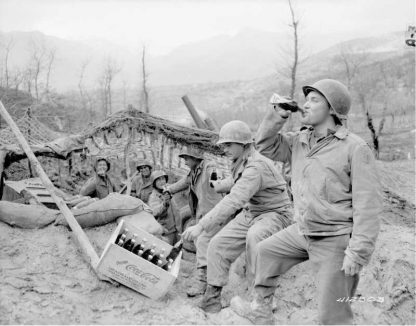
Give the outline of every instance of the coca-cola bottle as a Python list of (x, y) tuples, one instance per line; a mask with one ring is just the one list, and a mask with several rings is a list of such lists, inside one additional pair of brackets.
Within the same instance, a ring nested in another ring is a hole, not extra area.
[(148, 240), (145, 238), (143, 238), (140, 244), (139, 242), (133, 249), (132, 252), (137, 255), (140, 256), (142, 256), (145, 250), (146, 244)]
[(161, 254), (156, 254), (154, 255), (152, 260), (150, 261), (154, 264), (159, 266), (160, 268), (163, 264), (163, 260), (165, 259), (165, 249), (162, 249), (160, 253)]
[(127, 240), (124, 245), (123, 247), (127, 250), (130, 251), (132, 251), (136, 244), (136, 242), (137, 234), (133, 234), (133, 237)]
[(181, 239), (179, 242), (175, 244), (175, 245), (172, 249), (168, 256), (166, 258), (167, 261), (169, 261), (169, 259), (172, 259), (172, 261), (176, 261), (175, 260), (178, 256), (182, 250), (183, 245), (183, 241)]
[(162, 270), (163, 269), (167, 271), (169, 271), (173, 268), (172, 267), (174, 261), (170, 258), (165, 265), (162, 266)]
[(217, 181), (218, 179), (218, 175), (216, 169), (217, 168), (214, 168), (210, 176), (210, 187), (212, 188), (214, 187), (213, 182), (213, 181)]
[(156, 246), (155, 244), (152, 244), (152, 246), (146, 250), (144, 252), (142, 256), (142, 258), (143, 258), (150, 261), (152, 260), (155, 254), (155, 250)]
[(117, 244), (122, 236), (125, 235), (126, 238), (129, 231), (127, 228), (123, 228), (125, 229), (121, 232), (119, 234), (116, 239), (115, 243)]
[(118, 241), (116, 241), (116, 244), (122, 247), (124, 246), (126, 238), (126, 234), (121, 234), (119, 238), (118, 236)]

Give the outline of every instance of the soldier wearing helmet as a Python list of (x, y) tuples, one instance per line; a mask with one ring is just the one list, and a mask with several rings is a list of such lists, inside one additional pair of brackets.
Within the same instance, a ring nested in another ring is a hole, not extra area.
[[(195, 147), (189, 146), (178, 155), (185, 160), (185, 164), (190, 168), (189, 174), (175, 183), (167, 186), (166, 190), (170, 193), (174, 194), (184, 190), (188, 190), (188, 198), (192, 222), (197, 222), (217, 204), (223, 197), (210, 186), (211, 178), (218, 172), (214, 162), (204, 159), (204, 155), (203, 151)], [(187, 295), (193, 297), (204, 293), (206, 288), (206, 274), (207, 264), (206, 249), (210, 240), (216, 233), (207, 233), (204, 237), (200, 237), (199, 244), (196, 249), (196, 259), (197, 269), (187, 288)], [(180, 221), (180, 225), (177, 230), (182, 231), (182, 226), (188, 221)]]
[(167, 242), (172, 245), (178, 241), (178, 233), (176, 229), (176, 225), (173, 212), (170, 203), (170, 195), (164, 192), (166, 186), (168, 181), (168, 175), (163, 171), (159, 170), (153, 172), (151, 176), (151, 182), (153, 190), (149, 198), (148, 205), (152, 210), (154, 216), (159, 223), (164, 227), (165, 231), (163, 235), (168, 241)]
[(152, 192), (153, 188), (152, 186), (151, 175), (153, 167), (152, 163), (148, 160), (140, 160), (137, 165), (136, 168), (139, 173), (140, 174), (133, 178), (132, 182), (132, 186), (131, 195), (136, 197), (140, 199), (147, 204), (149, 197)]
[(208, 233), (219, 232), (210, 240), (207, 250), (208, 263), (207, 268), (207, 287), (201, 302), (200, 307), (207, 312), (217, 312), (221, 310), (221, 291), (228, 281), (230, 265), (238, 258), (242, 252), (246, 251), (248, 281), (252, 284), (254, 273), (254, 261), (257, 243), (291, 224), (293, 212), (286, 188), (286, 183), (272, 161), (256, 151), (253, 145), (253, 138), (249, 126), (241, 121), (231, 121), (223, 126), (220, 131), (218, 144), (222, 146), (226, 155), (230, 158), (233, 183), (229, 193), (194, 226), (187, 228), (183, 234), (183, 239), (197, 239), (197, 247), (200, 240)]
[(105, 198), (108, 194), (113, 192), (117, 192), (119, 187), (117, 185), (111, 178), (108, 174), (111, 167), (110, 163), (107, 159), (103, 157), (98, 157), (94, 165), (95, 176), (91, 177), (83, 186), (80, 191), (80, 195), (84, 196), (88, 196), (101, 199)]
[(301, 115), (301, 122), (307, 126), (296, 133), (286, 134), (280, 131), (291, 112), (278, 108), (269, 110), (259, 128), (257, 136), (257, 147), (260, 152), (271, 159), (283, 162), (290, 162), (292, 167), (292, 188), (296, 223), (258, 244), (256, 257), (255, 298), (251, 304), (237, 297), (232, 300), (231, 307), (238, 313), (254, 322), (273, 323), (272, 302), (277, 278), (295, 265), (309, 259), (315, 271), (317, 286), (318, 312), (319, 322), (323, 324), (353, 324), (353, 314), (348, 300), (338, 300), (339, 298), (352, 297), (357, 286), (361, 268), (368, 263), (373, 252), (379, 228), (378, 216), (382, 209), (380, 190), (373, 153), (365, 141), (349, 131), (343, 123), (347, 117), (351, 104), (350, 94), (345, 86), (337, 80), (325, 79), (302, 88), (306, 99)]

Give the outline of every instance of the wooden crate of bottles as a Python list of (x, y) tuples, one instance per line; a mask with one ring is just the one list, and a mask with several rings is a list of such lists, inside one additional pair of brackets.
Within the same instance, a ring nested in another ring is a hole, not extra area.
[[(101, 256), (97, 267), (99, 272), (116, 281), (148, 297), (156, 300), (164, 296), (175, 281), (179, 272), (182, 254), (181, 250), (174, 260), (167, 260), (174, 247), (146, 232), (122, 220), (110, 238)], [(125, 245), (130, 239), (130, 246), (125, 248), (121, 245)], [(134, 237), (135, 243), (131, 249), (131, 241)], [(153, 255), (148, 254), (150, 249), (153, 249)], [(121, 237), (127, 232), (127, 237)]]

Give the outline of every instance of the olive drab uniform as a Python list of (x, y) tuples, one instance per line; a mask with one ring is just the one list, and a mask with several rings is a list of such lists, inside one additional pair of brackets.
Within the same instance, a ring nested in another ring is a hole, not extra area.
[(256, 138), (258, 150), (264, 155), (274, 160), (292, 163), (292, 189), (294, 201), (295, 224), (263, 241), (258, 246), (258, 254), (256, 262), (255, 292), (265, 299), (274, 293), (277, 277), (299, 263), (309, 259), (315, 271), (317, 286), (319, 321), (324, 324), (348, 324), (353, 322), (352, 310), (348, 302), (336, 300), (345, 297), (352, 297), (358, 283), (359, 275), (347, 276), (341, 269), (345, 255), (360, 265), (367, 264), (372, 254), (379, 229), (379, 215), (382, 208), (381, 196), (374, 158), (370, 148), (362, 139), (348, 131), (344, 126), (338, 125), (336, 130), (329, 130), (327, 136), (314, 140), (312, 128), (306, 128), (295, 134), (287, 135), (280, 132), (285, 120), (275, 113), (269, 113), (264, 119), (260, 127)]
[[(218, 194), (210, 185), (210, 177), (212, 172), (215, 171), (216, 167), (215, 163), (204, 160), (203, 159), (196, 169), (190, 171), (188, 175), (175, 183), (167, 186), (168, 191), (173, 194), (188, 189), (189, 207), (190, 205), (192, 216), (196, 219), (196, 223), (217, 204), (222, 199), (222, 195)], [(203, 267), (207, 265), (206, 250), (209, 241), (215, 233), (212, 232), (205, 236), (204, 241), (200, 241), (205, 250), (199, 250), (197, 245), (197, 267)]]
[[(220, 230), (210, 241), (207, 250), (208, 263), (207, 274), (207, 283), (213, 286), (222, 287), (227, 283), (230, 264), (245, 250), (247, 255), (247, 269), (249, 277), (254, 275), (254, 263), (257, 243), (291, 224), (293, 211), (286, 189), (286, 183), (275, 167), (273, 162), (250, 147), (232, 166), (232, 172), (234, 183), (229, 193), (208, 213), (203, 217), (199, 223), (204, 230), (198, 239), (197, 245), (205, 233), (214, 232)], [(230, 217), (234, 217), (236, 212), (240, 213), (228, 223)]]
[(104, 176), (105, 177), (96, 175), (89, 179), (81, 189), (79, 194), (83, 196), (88, 196), (101, 199), (105, 198), (108, 194), (113, 192), (117, 192), (119, 188), (116, 184), (108, 175)]
[(154, 189), (151, 194), (149, 198), (148, 204), (152, 211), (153, 215), (160, 224), (164, 227), (165, 231), (163, 235), (169, 240), (169, 244), (174, 245), (177, 240), (177, 232), (176, 228), (174, 215), (170, 203), (164, 200), (162, 192), (156, 189)]
[(132, 179), (132, 195), (142, 200), (143, 202), (148, 203), (149, 199), (150, 196), (153, 190), (153, 188), (150, 175), (148, 178), (144, 178), (140, 175), (138, 175)]

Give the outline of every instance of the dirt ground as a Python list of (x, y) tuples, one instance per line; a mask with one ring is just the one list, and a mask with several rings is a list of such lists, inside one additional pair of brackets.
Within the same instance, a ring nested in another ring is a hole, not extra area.
[[(10, 227), (0, 221), (0, 324), (247, 324), (247, 321), (237, 316), (227, 307), (218, 314), (206, 314), (196, 306), (198, 299), (186, 298), (186, 285), (192, 272), (194, 255), (187, 253), (182, 263), (179, 278), (163, 300), (153, 301), (123, 286), (115, 286), (106, 282), (99, 281), (82, 257), (68, 229), (62, 226), (51, 226), (37, 230), (26, 230)], [(415, 324), (415, 228), (414, 209), (396, 207), (390, 203), (386, 205), (381, 217), (382, 225), (376, 249), (370, 264), (363, 270), (357, 293), (365, 302), (354, 302), (353, 306), (356, 324)], [(314, 281), (307, 261), (297, 266), (280, 278), (275, 298), (275, 316), (277, 324), (316, 324), (317, 319)], [(241, 264), (236, 264), (230, 276), (230, 282), (223, 295), (224, 306), (228, 305), (232, 296), (236, 294), (246, 295), (244, 280), (241, 276)], [(105, 226), (85, 230), (99, 256), (116, 225), (110, 224)], [(370, 297), (375, 298), (376, 302), (369, 302)]]

